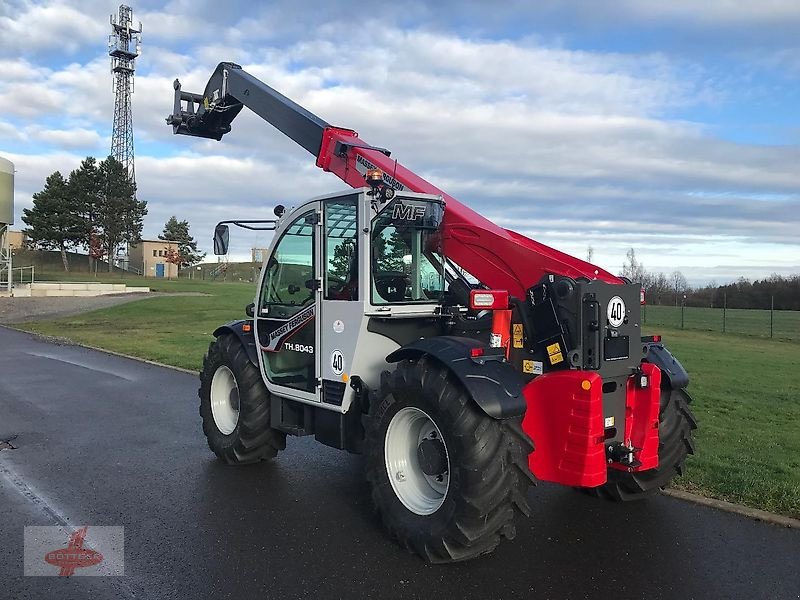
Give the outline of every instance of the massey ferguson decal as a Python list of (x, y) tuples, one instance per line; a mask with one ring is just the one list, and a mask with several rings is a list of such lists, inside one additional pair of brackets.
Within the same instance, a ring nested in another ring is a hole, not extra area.
[(419, 205), (405, 204), (398, 202), (394, 204), (391, 219), (394, 220), (420, 220), (425, 216), (426, 208), (424, 204)]
[(277, 352), (282, 341), (307, 323), (315, 317), (316, 305), (311, 305), (298, 313), (268, 335), (268, 341), (267, 345), (261, 345), (261, 350), (269, 352)]
[[(371, 162), (359, 155), (356, 156), (356, 167), (359, 173), (366, 175), (367, 170), (377, 168)], [(386, 185), (398, 191), (404, 190), (405, 186), (393, 177), (384, 172), (383, 175), (383, 180)]]

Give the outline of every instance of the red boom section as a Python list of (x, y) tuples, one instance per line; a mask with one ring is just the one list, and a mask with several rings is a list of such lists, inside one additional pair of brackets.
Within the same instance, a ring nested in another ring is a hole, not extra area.
[[(364, 174), (367, 168), (380, 168), (388, 178), (401, 185), (395, 187), (415, 192), (441, 195), (446, 203), (443, 227), (443, 248), (445, 255), (489, 287), (508, 290), (514, 297), (523, 298), (527, 289), (535, 284), (548, 272), (575, 278), (599, 279), (609, 283), (623, 283), (619, 278), (600, 268), (501, 227), (469, 208), (383, 153), (362, 141), (353, 130), (329, 127), (324, 130), (322, 142), (316, 164), (324, 170), (333, 173), (354, 188), (364, 187)], [(336, 151), (346, 147), (346, 152)]]

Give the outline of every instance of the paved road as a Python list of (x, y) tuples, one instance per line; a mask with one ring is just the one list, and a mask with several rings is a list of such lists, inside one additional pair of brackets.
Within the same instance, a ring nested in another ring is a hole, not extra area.
[[(196, 377), (76, 347), (52, 345), (0, 327), (0, 439), (15, 433), (17, 449), (0, 449), (0, 598), (272, 598), (481, 598), (706, 598), (800, 598), (800, 533), (666, 497), (626, 506), (592, 499), (560, 487), (542, 484), (532, 493), (536, 514), (521, 524), (517, 538), (487, 557), (459, 565), (429, 567), (388, 540), (372, 516), (362, 475), (362, 460), (303, 439), (293, 439), (275, 462), (245, 467), (226, 467), (218, 463), (205, 445), (196, 408)], [(76, 524), (125, 526), (125, 577), (22, 578), (23, 525), (51, 525), (63, 520)]]

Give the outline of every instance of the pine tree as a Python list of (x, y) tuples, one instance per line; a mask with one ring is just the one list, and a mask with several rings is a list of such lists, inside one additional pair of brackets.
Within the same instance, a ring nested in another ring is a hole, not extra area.
[(79, 168), (74, 170), (70, 174), (68, 182), (68, 192), (71, 200), (84, 222), (84, 237), (83, 242), (89, 250), (88, 255), (90, 273), (93, 269), (93, 263), (98, 254), (97, 244), (100, 239), (97, 230), (97, 223), (98, 213), (102, 198), (102, 184), (97, 162), (95, 158), (90, 156), (83, 160)]
[(190, 267), (201, 261), (207, 255), (204, 253), (199, 253), (197, 249), (197, 241), (190, 235), (189, 228), (189, 224), (187, 220), (178, 221), (176, 216), (171, 216), (165, 224), (163, 231), (158, 237), (160, 240), (176, 242), (180, 259), (177, 263), (180, 269)]
[(147, 212), (147, 202), (136, 199), (136, 186), (130, 179), (124, 167), (120, 162), (109, 156), (98, 165), (101, 194), (97, 212), (97, 225), (102, 231), (102, 235), (108, 255), (108, 269), (110, 273), (113, 269), (113, 262), (117, 249), (124, 243), (135, 243), (141, 240), (141, 234), (143, 227), (143, 219)]
[(71, 199), (68, 190), (68, 186), (61, 173), (57, 171), (47, 177), (43, 190), (33, 195), (33, 207), (29, 209), (24, 209), (22, 219), (28, 226), (25, 232), (35, 245), (45, 249), (56, 249), (60, 251), (65, 272), (69, 272), (67, 249), (84, 241), (84, 222)]
[(333, 255), (330, 260), (328, 270), (330, 277), (343, 282), (347, 280), (348, 277), (352, 275), (350, 271), (355, 251), (355, 244), (353, 239), (349, 238), (343, 238), (334, 248)]

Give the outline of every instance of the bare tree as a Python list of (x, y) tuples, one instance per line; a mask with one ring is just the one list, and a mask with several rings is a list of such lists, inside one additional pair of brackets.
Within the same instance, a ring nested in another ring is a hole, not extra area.
[(635, 283), (646, 284), (648, 279), (647, 272), (644, 266), (644, 264), (639, 262), (636, 257), (634, 248), (630, 248), (626, 253), (627, 261), (623, 264), (621, 276), (627, 278)]
[(678, 306), (679, 302), (679, 297), (683, 292), (687, 290), (687, 281), (684, 275), (680, 271), (676, 270), (670, 276), (670, 281), (673, 289), (675, 293), (675, 305)]

